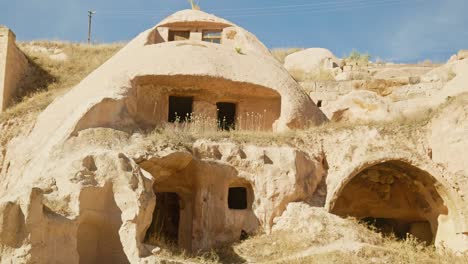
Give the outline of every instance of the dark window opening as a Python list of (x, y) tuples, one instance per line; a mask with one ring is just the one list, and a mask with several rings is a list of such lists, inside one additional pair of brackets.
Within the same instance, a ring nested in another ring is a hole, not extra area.
[(229, 209), (231, 209), (242, 210), (247, 209), (247, 189), (243, 187), (232, 187), (234, 188), (229, 188), (228, 195), (228, 205)]
[(190, 36), (190, 31), (169, 31), (169, 37), (168, 41), (176, 41), (189, 40)]
[(146, 234), (145, 241), (146, 243), (154, 245), (177, 245), (178, 243), (179, 228), (180, 214), (180, 205), (179, 196), (175, 193), (156, 193), (156, 205), (153, 213), (153, 217), (152, 222)]
[(322, 107), (322, 100), (318, 100), (317, 103), (317, 107), (320, 107), (318, 108)]
[(222, 31), (216, 30), (204, 30), (202, 34), (202, 40), (206, 42), (221, 44), (222, 36)]
[(170, 96), (169, 99), (169, 111), (168, 122), (174, 123), (177, 122), (188, 122), (191, 120), (192, 114), (193, 101), (193, 97), (182, 97)]
[(216, 104), (218, 111), (218, 127), (222, 130), (227, 130), (227, 131), (236, 129), (235, 128), (235, 127), (236, 105), (233, 103), (218, 103)]

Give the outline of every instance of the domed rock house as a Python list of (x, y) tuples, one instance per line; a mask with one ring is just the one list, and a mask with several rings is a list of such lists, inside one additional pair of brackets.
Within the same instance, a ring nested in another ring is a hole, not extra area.
[[(423, 142), (411, 142), (404, 146), (395, 144), (401, 138), (380, 135), (376, 130), (338, 132), (332, 137), (320, 133), (320, 126), (330, 121), (304, 90), (253, 34), (229, 21), (196, 9), (176, 12), (135, 38), (71, 90), (51, 103), (39, 116), (27, 134), (10, 142), (3, 156), (0, 208), (0, 263), (162, 263), (161, 251), (196, 253), (229, 246), (259, 234), (268, 234), (284, 226), (302, 231), (317, 227), (320, 223), (307, 220), (308, 209), (339, 222), (350, 216), (374, 226), (381, 233), (403, 239), (410, 235), (427, 244), (463, 252), (468, 248), (468, 211), (462, 191), (454, 187), (455, 172), (440, 167), (444, 146), (428, 151), (427, 142), (439, 142), (437, 129)], [(298, 142), (264, 144), (248, 142), (241, 143), (225, 139), (194, 139), (190, 146), (158, 141), (152, 133), (159, 130), (172, 131), (200, 123), (207, 124), (223, 135), (240, 131), (287, 136), (288, 132), (304, 133)]]

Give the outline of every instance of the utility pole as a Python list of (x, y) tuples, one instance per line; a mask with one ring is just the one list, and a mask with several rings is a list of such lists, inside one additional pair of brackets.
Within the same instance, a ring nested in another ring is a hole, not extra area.
[(88, 44), (91, 44), (91, 36), (92, 20), (92, 16), (97, 12), (89, 10), (88, 13), (89, 20), (88, 23)]

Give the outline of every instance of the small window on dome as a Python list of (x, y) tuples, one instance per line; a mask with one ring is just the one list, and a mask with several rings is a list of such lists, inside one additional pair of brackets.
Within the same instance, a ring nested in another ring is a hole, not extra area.
[(171, 31), (173, 30), (169, 31), (169, 41), (174, 41), (189, 40), (190, 36), (190, 31)]
[(222, 36), (222, 31), (218, 30), (205, 30), (204, 32), (203, 30), (203, 35), (202, 40), (206, 42), (221, 44)]

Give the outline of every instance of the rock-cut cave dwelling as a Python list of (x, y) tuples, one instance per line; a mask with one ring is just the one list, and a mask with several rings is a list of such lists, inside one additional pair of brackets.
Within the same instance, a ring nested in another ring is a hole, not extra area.
[[(8, 168), (1, 173), (8, 187), (4, 192), (12, 194), (3, 205), (12, 217), (2, 218), (14, 234), (2, 243), (19, 252), (24, 239), (23, 232), (31, 232), (31, 257), (41, 263), (50, 263), (65, 259), (73, 263), (136, 263), (151, 256), (151, 249), (166, 242), (190, 252), (234, 242), (260, 231), (269, 231), (290, 202), (306, 201), (313, 197), (319, 184), (325, 184), (326, 197), (320, 206), (339, 216), (352, 216), (375, 225), (385, 232), (393, 232), (398, 238), (410, 233), (428, 243), (443, 241), (449, 247), (462, 250), (467, 248), (465, 209), (457, 193), (452, 191), (442, 174), (429, 158), (417, 159), (403, 151), (392, 149), (356, 157), (349, 162), (344, 155), (352, 149), (356, 152), (366, 144), (351, 144), (353, 137), (343, 138), (338, 144), (322, 140), (323, 151), (301, 150), (286, 146), (263, 147), (210, 142), (194, 143), (193, 152), (165, 151), (141, 154), (129, 145), (92, 146), (80, 138), (94, 129), (107, 129), (118, 131), (130, 128), (145, 130), (175, 123), (193, 122), (198, 118), (210, 119), (222, 130), (253, 129), (277, 132), (319, 125), (327, 121), (325, 116), (298, 84), (254, 35), (230, 22), (198, 10), (183, 10), (168, 17), (152, 28), (142, 33), (69, 92), (52, 103), (38, 118), (33, 129), (24, 140), (9, 148), (4, 161)], [(61, 209), (44, 203), (48, 200), (69, 201), (69, 205)], [(45, 184), (23, 197), (23, 186), (41, 186)], [(13, 195), (20, 201), (27, 201), (28, 207), (20, 206), (13, 202)], [(11, 222), (7, 219), (23, 219), (21, 227)], [(382, 144), (369, 139), (368, 145)]]

